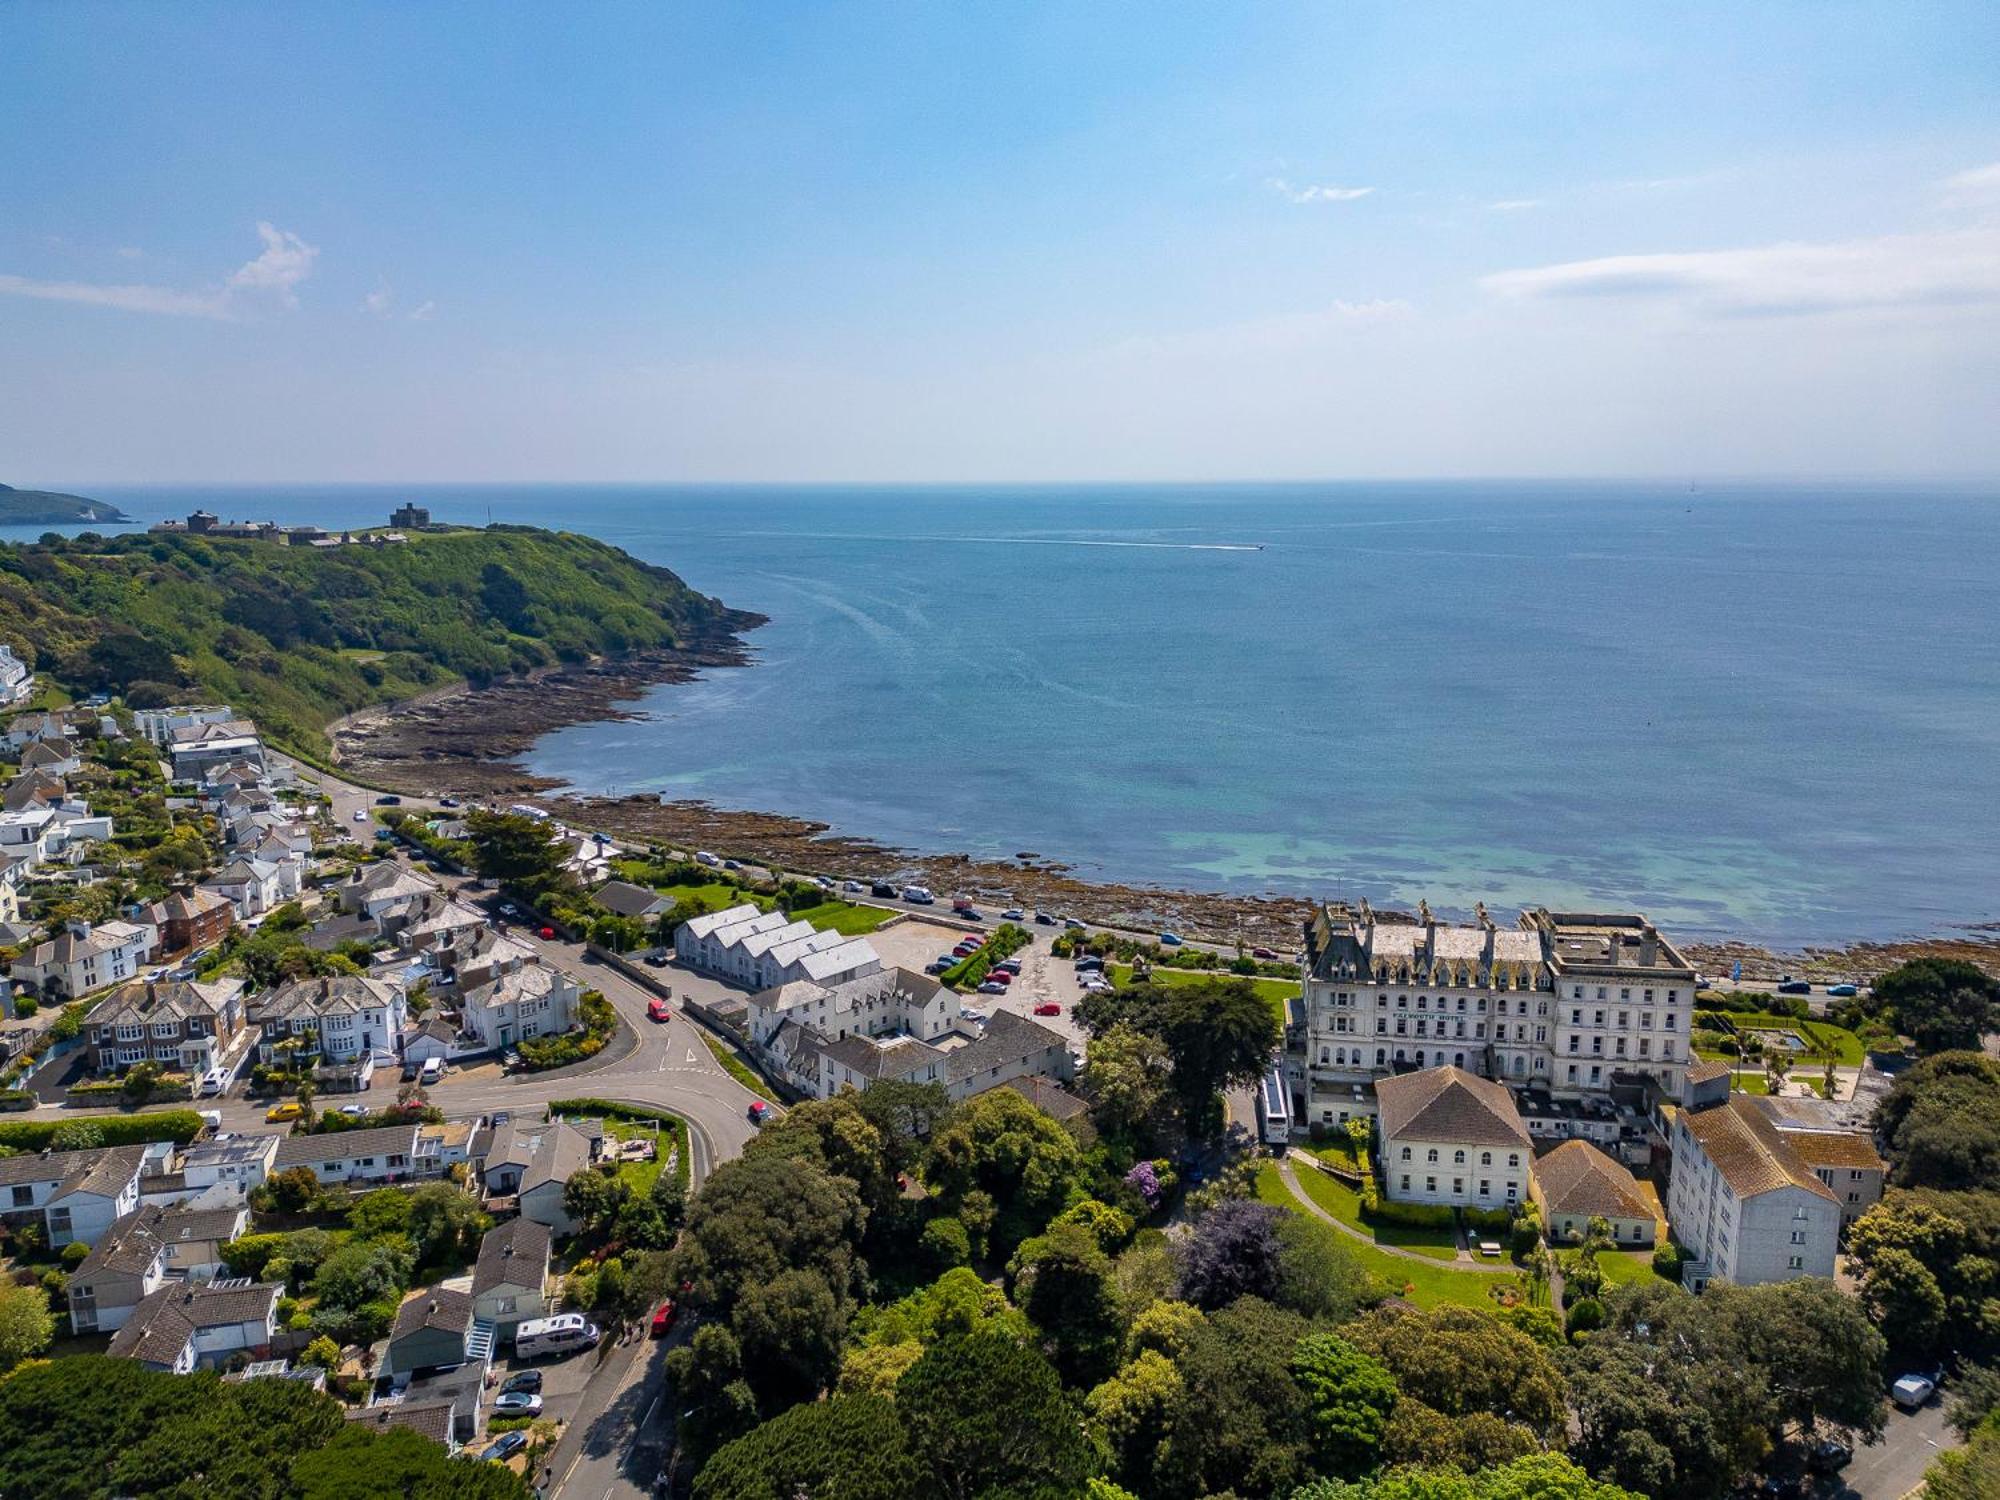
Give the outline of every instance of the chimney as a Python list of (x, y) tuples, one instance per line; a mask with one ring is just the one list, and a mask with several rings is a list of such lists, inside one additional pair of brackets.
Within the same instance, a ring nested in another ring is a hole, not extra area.
[(1639, 962), (1642, 967), (1651, 968), (1657, 960), (1658, 944), (1657, 930), (1649, 923), (1644, 923), (1642, 929), (1639, 944)]
[(65, 931), (71, 935), (81, 939), (89, 937), (92, 931), (92, 924), (86, 920), (78, 919), (71, 919), (65, 923)]

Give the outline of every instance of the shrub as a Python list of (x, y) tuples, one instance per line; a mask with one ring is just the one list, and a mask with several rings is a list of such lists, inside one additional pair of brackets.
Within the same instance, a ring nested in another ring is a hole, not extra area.
[[(193, 1140), (205, 1126), (201, 1116), (193, 1110), (170, 1110), (123, 1117), (100, 1117), (91, 1121), (103, 1132), (103, 1144), (110, 1146), (171, 1140), (183, 1144)], [(0, 1123), (0, 1145), (24, 1152), (36, 1152), (50, 1148), (55, 1133), (65, 1122), (35, 1120)]]
[(314, 1366), (330, 1372), (339, 1366), (341, 1350), (338, 1344), (329, 1336), (322, 1334), (311, 1340), (298, 1356), (300, 1364)]
[(1566, 1330), (1573, 1341), (1587, 1333), (1603, 1327), (1606, 1320), (1606, 1311), (1603, 1304), (1594, 1297), (1584, 1297), (1570, 1304), (1566, 1311)]
[(90, 1253), (90, 1248), (86, 1243), (73, 1241), (63, 1247), (60, 1257), (65, 1265), (73, 1267), (87, 1258)]
[(20, 1018), (31, 1018), (39, 1013), (39, 1003), (35, 997), (25, 994), (15, 996), (14, 1004), (15, 1014)]
[(1468, 1229), (1490, 1234), (1497, 1233), (1511, 1233), (1517, 1216), (1512, 1209), (1503, 1208), (1483, 1209), (1470, 1208), (1462, 1211)]
[(1670, 1242), (1657, 1246), (1652, 1257), (1652, 1268), (1656, 1274), (1671, 1282), (1679, 1283), (1682, 1272), (1682, 1257), (1679, 1247)]
[[(1444, 1205), (1404, 1203), (1382, 1198), (1377, 1191), (1363, 1196), (1362, 1217), (1411, 1228), (1438, 1229), (1452, 1227), (1454, 1220), (1454, 1209)], [(1368, 1197), (1374, 1200), (1373, 1208), (1369, 1206)]]

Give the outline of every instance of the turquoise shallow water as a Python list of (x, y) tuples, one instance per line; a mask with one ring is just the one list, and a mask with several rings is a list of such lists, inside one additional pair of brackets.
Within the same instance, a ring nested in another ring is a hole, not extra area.
[(1110, 879), (1414, 901), (1641, 905), (1682, 931), (1794, 942), (1894, 936), (2000, 915), (2000, 491), (1904, 487), (1483, 483), (1357, 485), (1040, 487), (343, 487), (91, 489), (147, 521), (203, 503), (226, 514), (353, 525), (410, 497), (445, 519), (539, 522), (600, 535), (773, 622), (752, 636), (757, 665), (651, 695), (643, 722), (577, 726), (544, 739), (532, 766), (591, 792), (644, 790), (813, 817), (892, 844), (1004, 856), (1030, 849)]

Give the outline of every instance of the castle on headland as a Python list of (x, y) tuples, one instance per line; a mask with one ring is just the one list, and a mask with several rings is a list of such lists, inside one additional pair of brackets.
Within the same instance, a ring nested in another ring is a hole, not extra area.
[(205, 509), (197, 509), (183, 519), (169, 519), (153, 525), (150, 532), (271, 542), (280, 545), (327, 547), (350, 545), (374, 546), (406, 542), (406, 531), (436, 529), (427, 508), (405, 503), (391, 513), (387, 530), (368, 529), (333, 531), (313, 525), (281, 526), (271, 521), (225, 521)]

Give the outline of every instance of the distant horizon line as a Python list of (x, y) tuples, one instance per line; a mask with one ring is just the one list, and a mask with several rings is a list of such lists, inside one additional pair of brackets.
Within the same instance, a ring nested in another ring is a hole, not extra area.
[(1326, 485), (1612, 484), (1701, 487), (1707, 485), (1838, 485), (1867, 486), (1913, 484), (1961, 486), (2000, 486), (2000, 470), (1992, 473), (1761, 473), (1621, 474), (1613, 473), (1195, 478), (905, 479), (616, 479), (548, 477), (501, 479), (427, 478), (353, 479), (295, 478), (221, 479), (198, 478), (70, 480), (13, 485), (17, 488), (63, 492), (61, 486), (136, 490), (184, 488), (245, 489), (292, 487), (371, 489), (434, 486), (469, 489), (562, 486), (599, 488), (768, 489), (1008, 489), (1171, 487), (1190, 488), (1234, 486), (1268, 488)]

